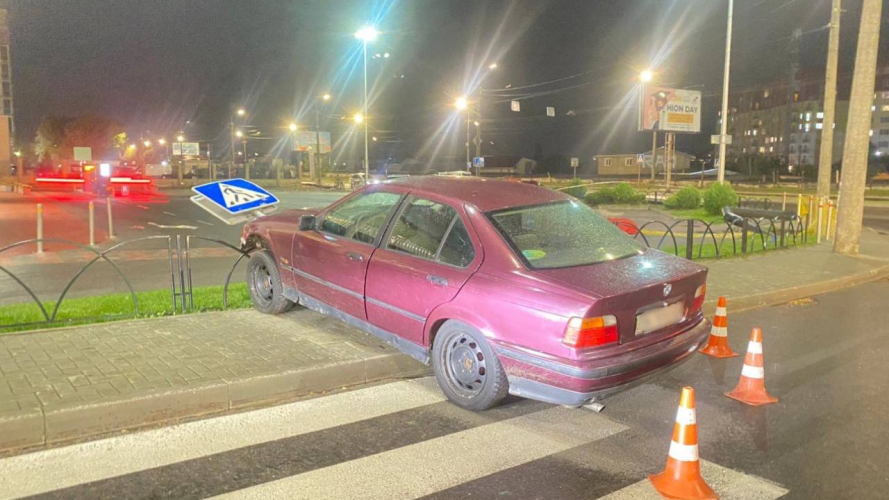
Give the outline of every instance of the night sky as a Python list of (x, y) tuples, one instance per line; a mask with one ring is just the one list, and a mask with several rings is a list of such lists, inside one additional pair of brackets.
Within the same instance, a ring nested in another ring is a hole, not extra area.
[[(677, 148), (696, 153), (708, 152), (721, 92), (726, 5), (724, 0), (487, 0), (289, 0), (0, 0), (0, 7), (10, 10), (18, 143), (29, 142), (44, 116), (97, 114), (121, 121), (133, 138), (172, 138), (183, 128), (190, 139), (214, 142), (216, 152), (226, 148), (230, 111), (241, 105), (249, 111), (248, 122), (266, 138), (253, 140), (250, 147), (265, 153), (286, 144), (286, 124), (295, 118), (300, 126), (313, 125), (315, 97), (329, 91), (335, 97), (324, 109), (322, 121), (348, 158), (358, 136), (340, 116), (350, 116), (362, 106), (361, 46), (352, 34), (365, 23), (374, 23), (382, 35), (369, 49), (372, 135), (380, 137), (373, 155), (399, 158), (416, 154), (461, 157), (464, 129), (452, 110), (455, 97), (479, 85), (485, 89), (528, 88), (486, 92), (483, 100), (486, 154), (579, 156), (636, 151), (651, 143), (649, 135), (636, 132), (635, 75), (654, 61), (661, 82), (682, 87), (699, 86), (704, 93), (704, 130), (700, 136), (681, 136)], [(788, 64), (787, 46), (794, 27), (803, 30), (800, 59), (803, 68), (823, 67), (827, 43), (830, 0), (736, 0), (732, 85), (735, 90), (785, 77)], [(841, 69), (852, 67), (861, 0), (845, 0), (842, 33)], [(522, 112), (509, 112), (509, 99), (522, 97)], [(557, 118), (546, 118), (545, 106), (556, 106)], [(486, 74), (489, 63), (498, 62), (498, 69)], [(390, 58), (372, 56), (389, 52)]]

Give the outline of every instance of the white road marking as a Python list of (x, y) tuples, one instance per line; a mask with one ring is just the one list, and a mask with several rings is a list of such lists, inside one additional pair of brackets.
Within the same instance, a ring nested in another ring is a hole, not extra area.
[[(761, 478), (732, 470), (707, 461), (701, 460), (702, 475), (711, 488), (720, 495), (721, 500), (774, 500), (788, 493), (787, 489)], [(598, 500), (663, 500), (647, 478), (601, 498)]]
[(171, 213), (171, 212), (164, 211), (163, 213), (167, 215), (174, 216), (175, 218), (176, 214), (175, 213)]
[(211, 226), (215, 225), (209, 222), (206, 222), (198, 219), (197, 222), (200, 223), (210, 226)]
[(444, 397), (431, 377), (418, 380), (397, 382), (264, 409), (199, 421), (27, 454), (0, 460), (0, 477), (16, 479), (0, 487), (0, 499), (10, 499), (42, 493), (219, 453), (257, 444), (331, 428), (443, 401)]
[(137, 205), (137, 207), (141, 209), (147, 210), (150, 208), (147, 206), (141, 205)]
[(148, 224), (159, 228), (166, 229), (186, 229), (195, 230), (199, 228), (197, 226), (185, 225), (163, 225), (152, 222), (148, 222)]
[(628, 428), (596, 414), (559, 407), (549, 409), (417, 443), (403, 447), (214, 497), (218, 499), (365, 499), (410, 499), (420, 497), (613, 435)]

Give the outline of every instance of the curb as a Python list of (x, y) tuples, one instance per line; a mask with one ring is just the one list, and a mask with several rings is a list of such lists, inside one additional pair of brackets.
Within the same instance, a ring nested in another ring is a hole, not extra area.
[[(822, 294), (842, 290), (881, 279), (889, 276), (889, 263), (872, 269), (866, 272), (857, 274), (769, 292), (737, 297), (725, 296), (730, 302), (731, 311), (735, 313), (755, 309), (783, 304), (791, 301)], [(704, 314), (711, 317), (715, 312), (717, 300), (707, 300), (703, 307)]]
[(323, 364), (300, 369), (175, 388), (94, 403), (47, 404), (42, 407), (0, 413), (0, 453), (7, 453), (31, 447), (62, 444), (112, 432), (129, 430), (188, 418), (192, 418), (263, 405), (268, 405), (310, 394), (394, 378), (408, 378), (427, 375), (430, 369), (402, 353), (387, 353), (343, 362)]

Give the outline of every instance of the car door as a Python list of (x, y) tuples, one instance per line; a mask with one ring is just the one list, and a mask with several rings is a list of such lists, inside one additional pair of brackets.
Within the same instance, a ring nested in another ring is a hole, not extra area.
[(370, 323), (418, 344), (422, 344), (425, 321), (434, 308), (453, 299), (466, 281), (481, 263), (480, 247), (469, 230), (462, 207), (456, 208), (447, 204), (411, 196), (403, 204), (379, 248), (374, 254), (369, 267), (365, 286), (367, 317)]
[(358, 319), (365, 320), (364, 290), (367, 267), (380, 236), (402, 198), (403, 194), (382, 190), (360, 192), (335, 205), (321, 215), (314, 230), (297, 232), (293, 248), (294, 273), (299, 291)]

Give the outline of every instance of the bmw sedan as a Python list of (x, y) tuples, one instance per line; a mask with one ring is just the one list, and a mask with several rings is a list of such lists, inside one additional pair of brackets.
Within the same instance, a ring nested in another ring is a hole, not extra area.
[(285, 211), (253, 220), (244, 226), (241, 247), (251, 255), (248, 266), (248, 288), (257, 311), (279, 314), (297, 304), (328, 314), (377, 336), (420, 361), (431, 365), (442, 391), (456, 404), (475, 411), (491, 408), (508, 394), (569, 406), (581, 406), (648, 379), (690, 358), (707, 336), (709, 326), (702, 313), (707, 269), (692, 262), (640, 246), (634, 239), (580, 201), (561, 193), (529, 184), (473, 178), (427, 176), (368, 185), (324, 209)]

